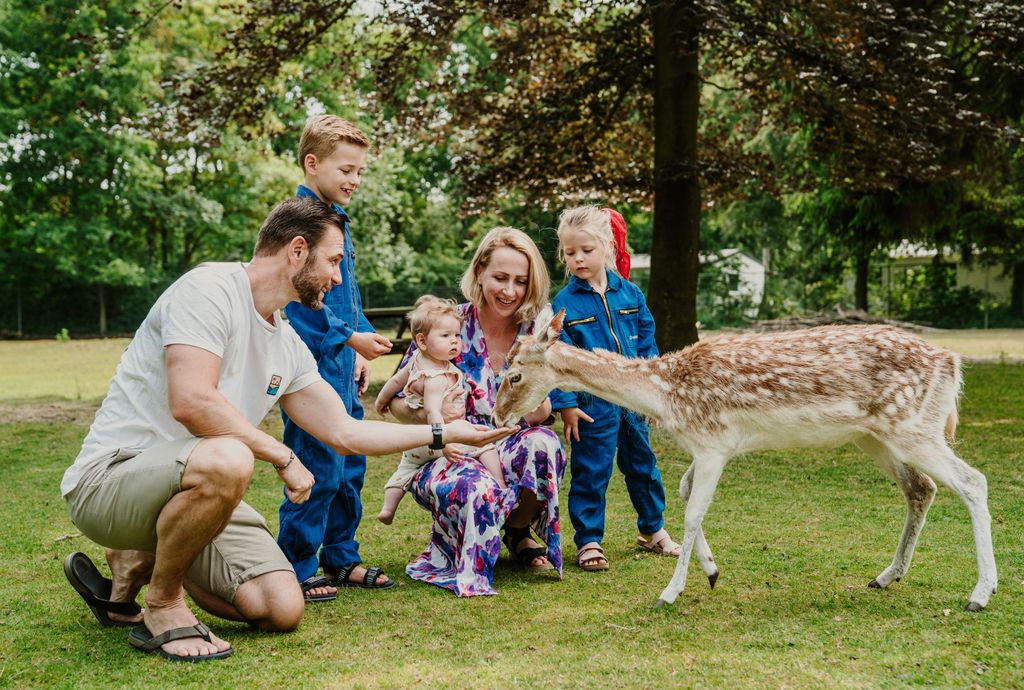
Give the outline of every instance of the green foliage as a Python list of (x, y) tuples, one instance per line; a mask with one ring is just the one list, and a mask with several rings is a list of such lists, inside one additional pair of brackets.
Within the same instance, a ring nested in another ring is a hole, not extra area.
[[(517, 3), (391, 3), (368, 18), (365, 3), (218, 2), (7, 2), (0, 3), (0, 330), (95, 332), (101, 318), (113, 331), (133, 331), (157, 294), (182, 272), (205, 260), (245, 260), (264, 214), (302, 179), (294, 152), (308, 114), (333, 111), (358, 123), (375, 142), (366, 178), (350, 209), (359, 253), (359, 278), (366, 306), (407, 304), (424, 291), (456, 296), (456, 282), (479, 235), (498, 223), (522, 227), (537, 240), (558, 283), (553, 230), (560, 207), (591, 201), (614, 206), (626, 216), (633, 251), (649, 253), (653, 246), (653, 75), (651, 3)], [(853, 305), (850, 272), (901, 239), (958, 247), (963, 255), (1024, 273), (1024, 171), (1020, 148), (1022, 24), (1010, 4), (954, 2), (921, 6), (715, 2), (687, 3), (704, 26), (701, 66), (700, 171), (704, 202), (701, 253), (734, 246), (771, 261), (760, 317)], [(976, 294), (914, 293), (915, 317), (935, 321), (952, 310), (958, 323), (977, 323), (979, 318), (1024, 318), (1024, 286), (1011, 305), (988, 305), (971, 315)], [(703, 278), (698, 299), (704, 323), (735, 323), (743, 305), (727, 306), (716, 278)], [(657, 269), (677, 279), (679, 256), (654, 256)]]
[(71, 339), (67, 327), (59, 329), (61, 330), (56, 334), (55, 338), (57, 342), (63, 343), (70, 342)]

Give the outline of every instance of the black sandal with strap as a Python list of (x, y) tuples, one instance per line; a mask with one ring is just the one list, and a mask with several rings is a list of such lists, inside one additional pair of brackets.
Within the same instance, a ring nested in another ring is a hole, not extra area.
[(336, 600), (337, 596), (336, 592), (317, 594), (311, 593), (311, 590), (321, 588), (335, 586), (329, 578), (321, 576), (314, 575), (301, 582), (300, 586), (306, 602), (324, 602)]
[(361, 582), (350, 581), (348, 578), (359, 563), (352, 563), (341, 567), (337, 574), (333, 576), (331, 584), (336, 587), (354, 587), (378, 590), (387, 589), (393, 587), (397, 584), (394, 580), (388, 577), (385, 583), (378, 585), (377, 580), (383, 573), (382, 569), (376, 566), (367, 568)]
[(506, 524), (504, 535), (502, 540), (511, 555), (519, 564), (536, 572), (551, 570), (555, 568), (547, 559), (542, 565), (534, 565), (533, 562), (538, 558), (546, 558), (546, 549), (538, 546), (517, 548), (525, 539), (533, 540), (529, 527), (513, 527)]

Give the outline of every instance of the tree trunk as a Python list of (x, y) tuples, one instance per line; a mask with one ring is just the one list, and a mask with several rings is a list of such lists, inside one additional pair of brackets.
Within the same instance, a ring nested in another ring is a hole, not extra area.
[(699, 268), (699, 239), (701, 200), (697, 148), (697, 128), (700, 86), (698, 61), (700, 21), (697, 5), (695, 1), (651, 0), (654, 64), (654, 209), (649, 304), (657, 326), (656, 332), (658, 345), (663, 352), (678, 349), (697, 341), (696, 308)]
[(106, 334), (107, 330), (107, 315), (105, 295), (105, 288), (102, 284), (98, 286), (99, 314), (99, 332), (101, 336)]
[(15, 280), (16, 290), (16, 335), (20, 338), (23, 334), (23, 315), (22, 300), (21, 283), (20, 277)]
[(1024, 318), (1024, 261), (1018, 261), (1013, 265), (1012, 270), (1011, 299), (1010, 306), (1012, 315), (1019, 318)]
[(771, 317), (768, 312), (769, 302), (770, 256), (771, 252), (769, 246), (763, 246), (761, 254), (762, 263), (764, 271), (764, 281), (762, 287), (762, 293), (760, 302), (758, 306), (757, 315), (757, 319), (766, 319)]

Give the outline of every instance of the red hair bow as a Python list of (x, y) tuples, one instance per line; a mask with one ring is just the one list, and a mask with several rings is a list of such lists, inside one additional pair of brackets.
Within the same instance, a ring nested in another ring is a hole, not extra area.
[(613, 209), (605, 207), (604, 211), (608, 214), (613, 235), (616, 253), (615, 258), (615, 265), (617, 270), (622, 277), (628, 280), (630, 271), (630, 256), (626, 247), (626, 239), (627, 233), (625, 221), (622, 215)]

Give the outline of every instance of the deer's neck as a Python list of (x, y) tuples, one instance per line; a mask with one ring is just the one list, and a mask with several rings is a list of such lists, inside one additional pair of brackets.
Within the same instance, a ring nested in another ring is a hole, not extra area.
[(664, 420), (669, 408), (669, 401), (665, 394), (664, 382), (656, 380), (657, 376), (649, 366), (649, 360), (628, 358), (611, 352), (593, 352), (569, 346), (562, 343), (555, 343), (547, 352), (548, 361), (556, 375), (556, 386), (562, 390), (590, 393), (615, 404), (631, 409), (655, 420)]

